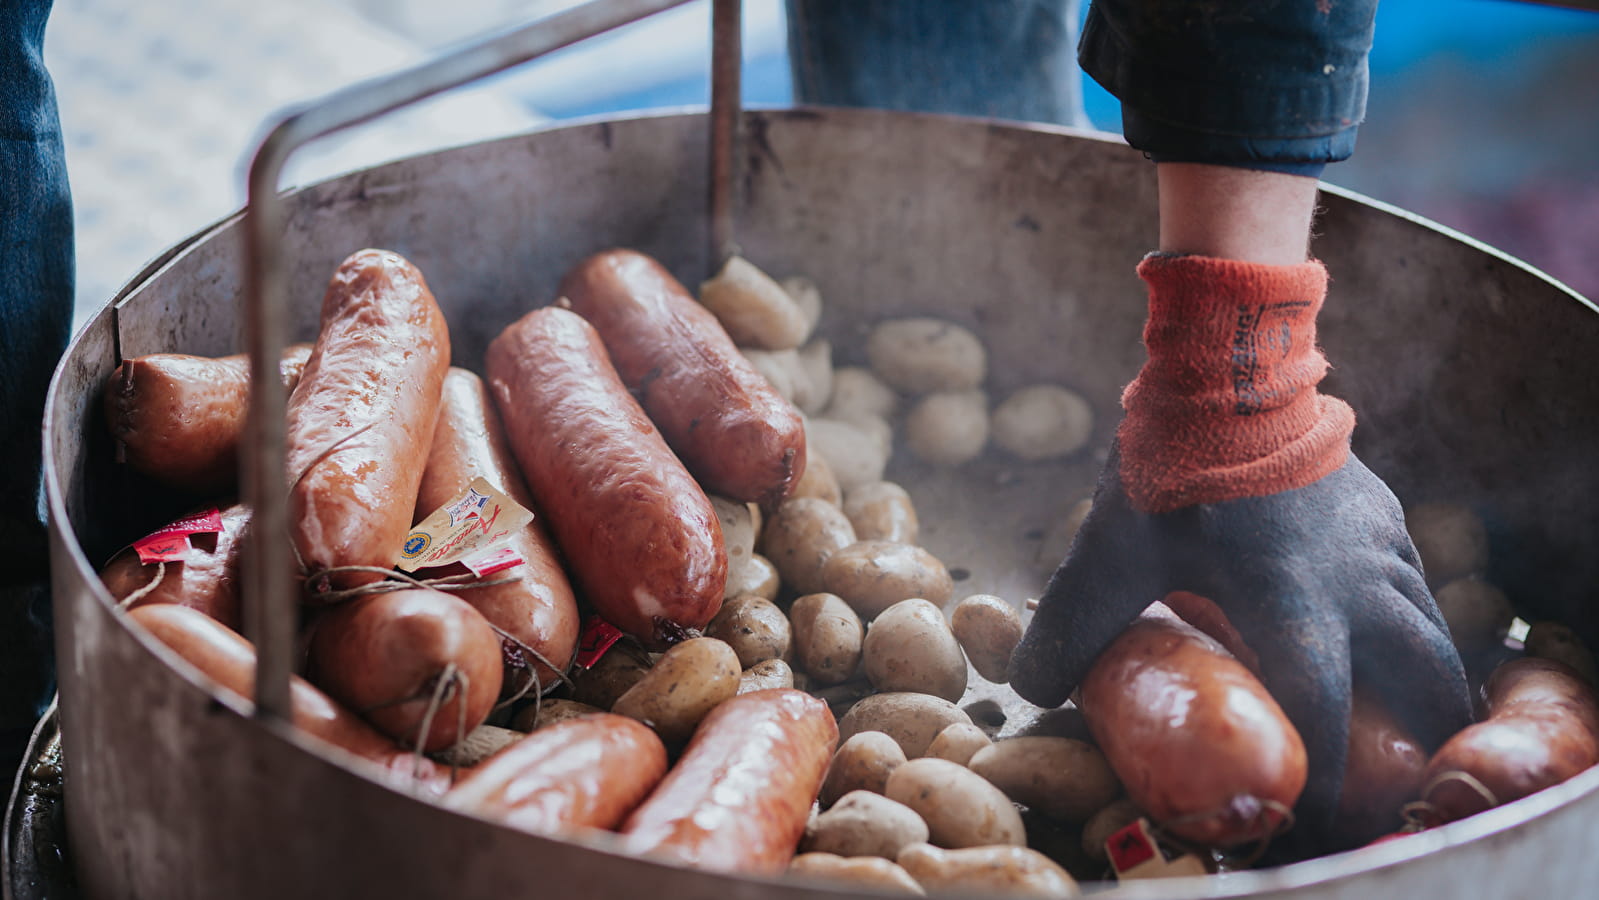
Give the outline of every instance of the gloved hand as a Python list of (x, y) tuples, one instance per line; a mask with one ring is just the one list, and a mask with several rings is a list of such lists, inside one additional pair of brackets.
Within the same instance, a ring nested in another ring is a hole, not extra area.
[(1328, 366), (1315, 344), (1314, 320), (1326, 291), (1326, 272), (1319, 263), (1271, 266), (1200, 257), (1151, 256), (1138, 269), (1150, 288), (1150, 318), (1144, 334), (1150, 360), (1122, 397), (1126, 415), (1092, 503), (1065, 562), (1055, 573), (1012, 660), (1011, 684), (1024, 699), (1049, 708), (1063, 703), (1101, 651), (1148, 605), (1179, 589), (1208, 597), (1222, 609), (1260, 660), (1262, 679), (1299, 731), (1308, 750), (1309, 780), (1296, 810), (1297, 832), (1324, 833), (1337, 806), (1346, 756), (1352, 677), (1375, 690), (1429, 748), (1470, 722), (1471, 707), (1461, 662), (1426, 585), (1395, 495), (1348, 451), (1354, 416), (1348, 405), (1314, 390)]

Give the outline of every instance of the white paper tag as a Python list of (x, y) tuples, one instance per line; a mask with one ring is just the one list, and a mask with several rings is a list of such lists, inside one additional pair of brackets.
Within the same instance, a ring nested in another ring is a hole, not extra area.
[(533, 521), (534, 515), (480, 477), (475, 479), (461, 496), (431, 514), (412, 529), (405, 539), (395, 565), (406, 572), (447, 565), (469, 557), (478, 558), (508, 541), (510, 537)]

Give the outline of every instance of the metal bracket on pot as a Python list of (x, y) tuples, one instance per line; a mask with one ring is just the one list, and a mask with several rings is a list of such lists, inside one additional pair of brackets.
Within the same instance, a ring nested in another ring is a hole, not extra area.
[[(290, 154), (319, 138), (531, 60), (558, 49), (684, 3), (689, 0), (594, 0), (506, 33), (461, 45), (419, 65), (349, 87), (287, 113), (266, 133), (249, 166), (244, 227), (246, 243), (245, 346), (251, 358), (251, 396), (241, 474), (244, 501), (252, 506), (256, 537), (244, 548), (242, 592), (246, 635), (256, 646), (255, 714), (259, 717), (291, 718), (290, 679), (295, 631), (295, 591), (292, 579), (284, 472), (286, 449), (286, 396), (277, 371), (287, 336), (283, 233), (285, 213), (277, 182)], [(713, 74), (710, 164), (710, 262), (718, 265), (733, 245), (733, 211), (739, 118), (740, 0), (713, 0)]]

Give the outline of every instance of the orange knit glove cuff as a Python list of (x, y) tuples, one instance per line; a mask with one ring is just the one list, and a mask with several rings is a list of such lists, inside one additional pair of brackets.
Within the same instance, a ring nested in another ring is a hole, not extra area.
[(1153, 514), (1194, 505), (1267, 495), (1307, 485), (1338, 469), (1347, 458), (1355, 414), (1346, 403), (1315, 391), (1328, 366), (1316, 344), (1315, 320), (1326, 294), (1327, 274), (1320, 262), (1278, 266), (1194, 256), (1152, 255), (1137, 268), (1150, 290), (1149, 317), (1144, 336), (1149, 360), (1121, 398), (1126, 414), (1118, 432), (1121, 479), (1135, 508)]

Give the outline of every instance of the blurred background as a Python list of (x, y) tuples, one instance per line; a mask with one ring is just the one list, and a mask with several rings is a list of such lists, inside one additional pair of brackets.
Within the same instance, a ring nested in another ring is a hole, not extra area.
[[(242, 204), (242, 161), (269, 115), (285, 106), (423, 58), (445, 44), (576, 5), (569, 0), (55, 0), (45, 54), (57, 87), (77, 216), (79, 324), (158, 252)], [(1371, 100), (1354, 159), (1329, 168), (1324, 178), (1466, 233), (1544, 270), (1589, 298), (1599, 298), (1599, 13), (1513, 0), (1381, 0), (1373, 53)], [(302, 183), (416, 152), (520, 131), (554, 120), (657, 107), (704, 105), (708, 99), (709, 1), (697, 1), (363, 128), (295, 157), (284, 183)], [(744, 0), (744, 99), (750, 105), (785, 105), (792, 101), (783, 0)], [(1116, 101), (1084, 78), (1085, 113), (1095, 128), (1119, 133)]]

